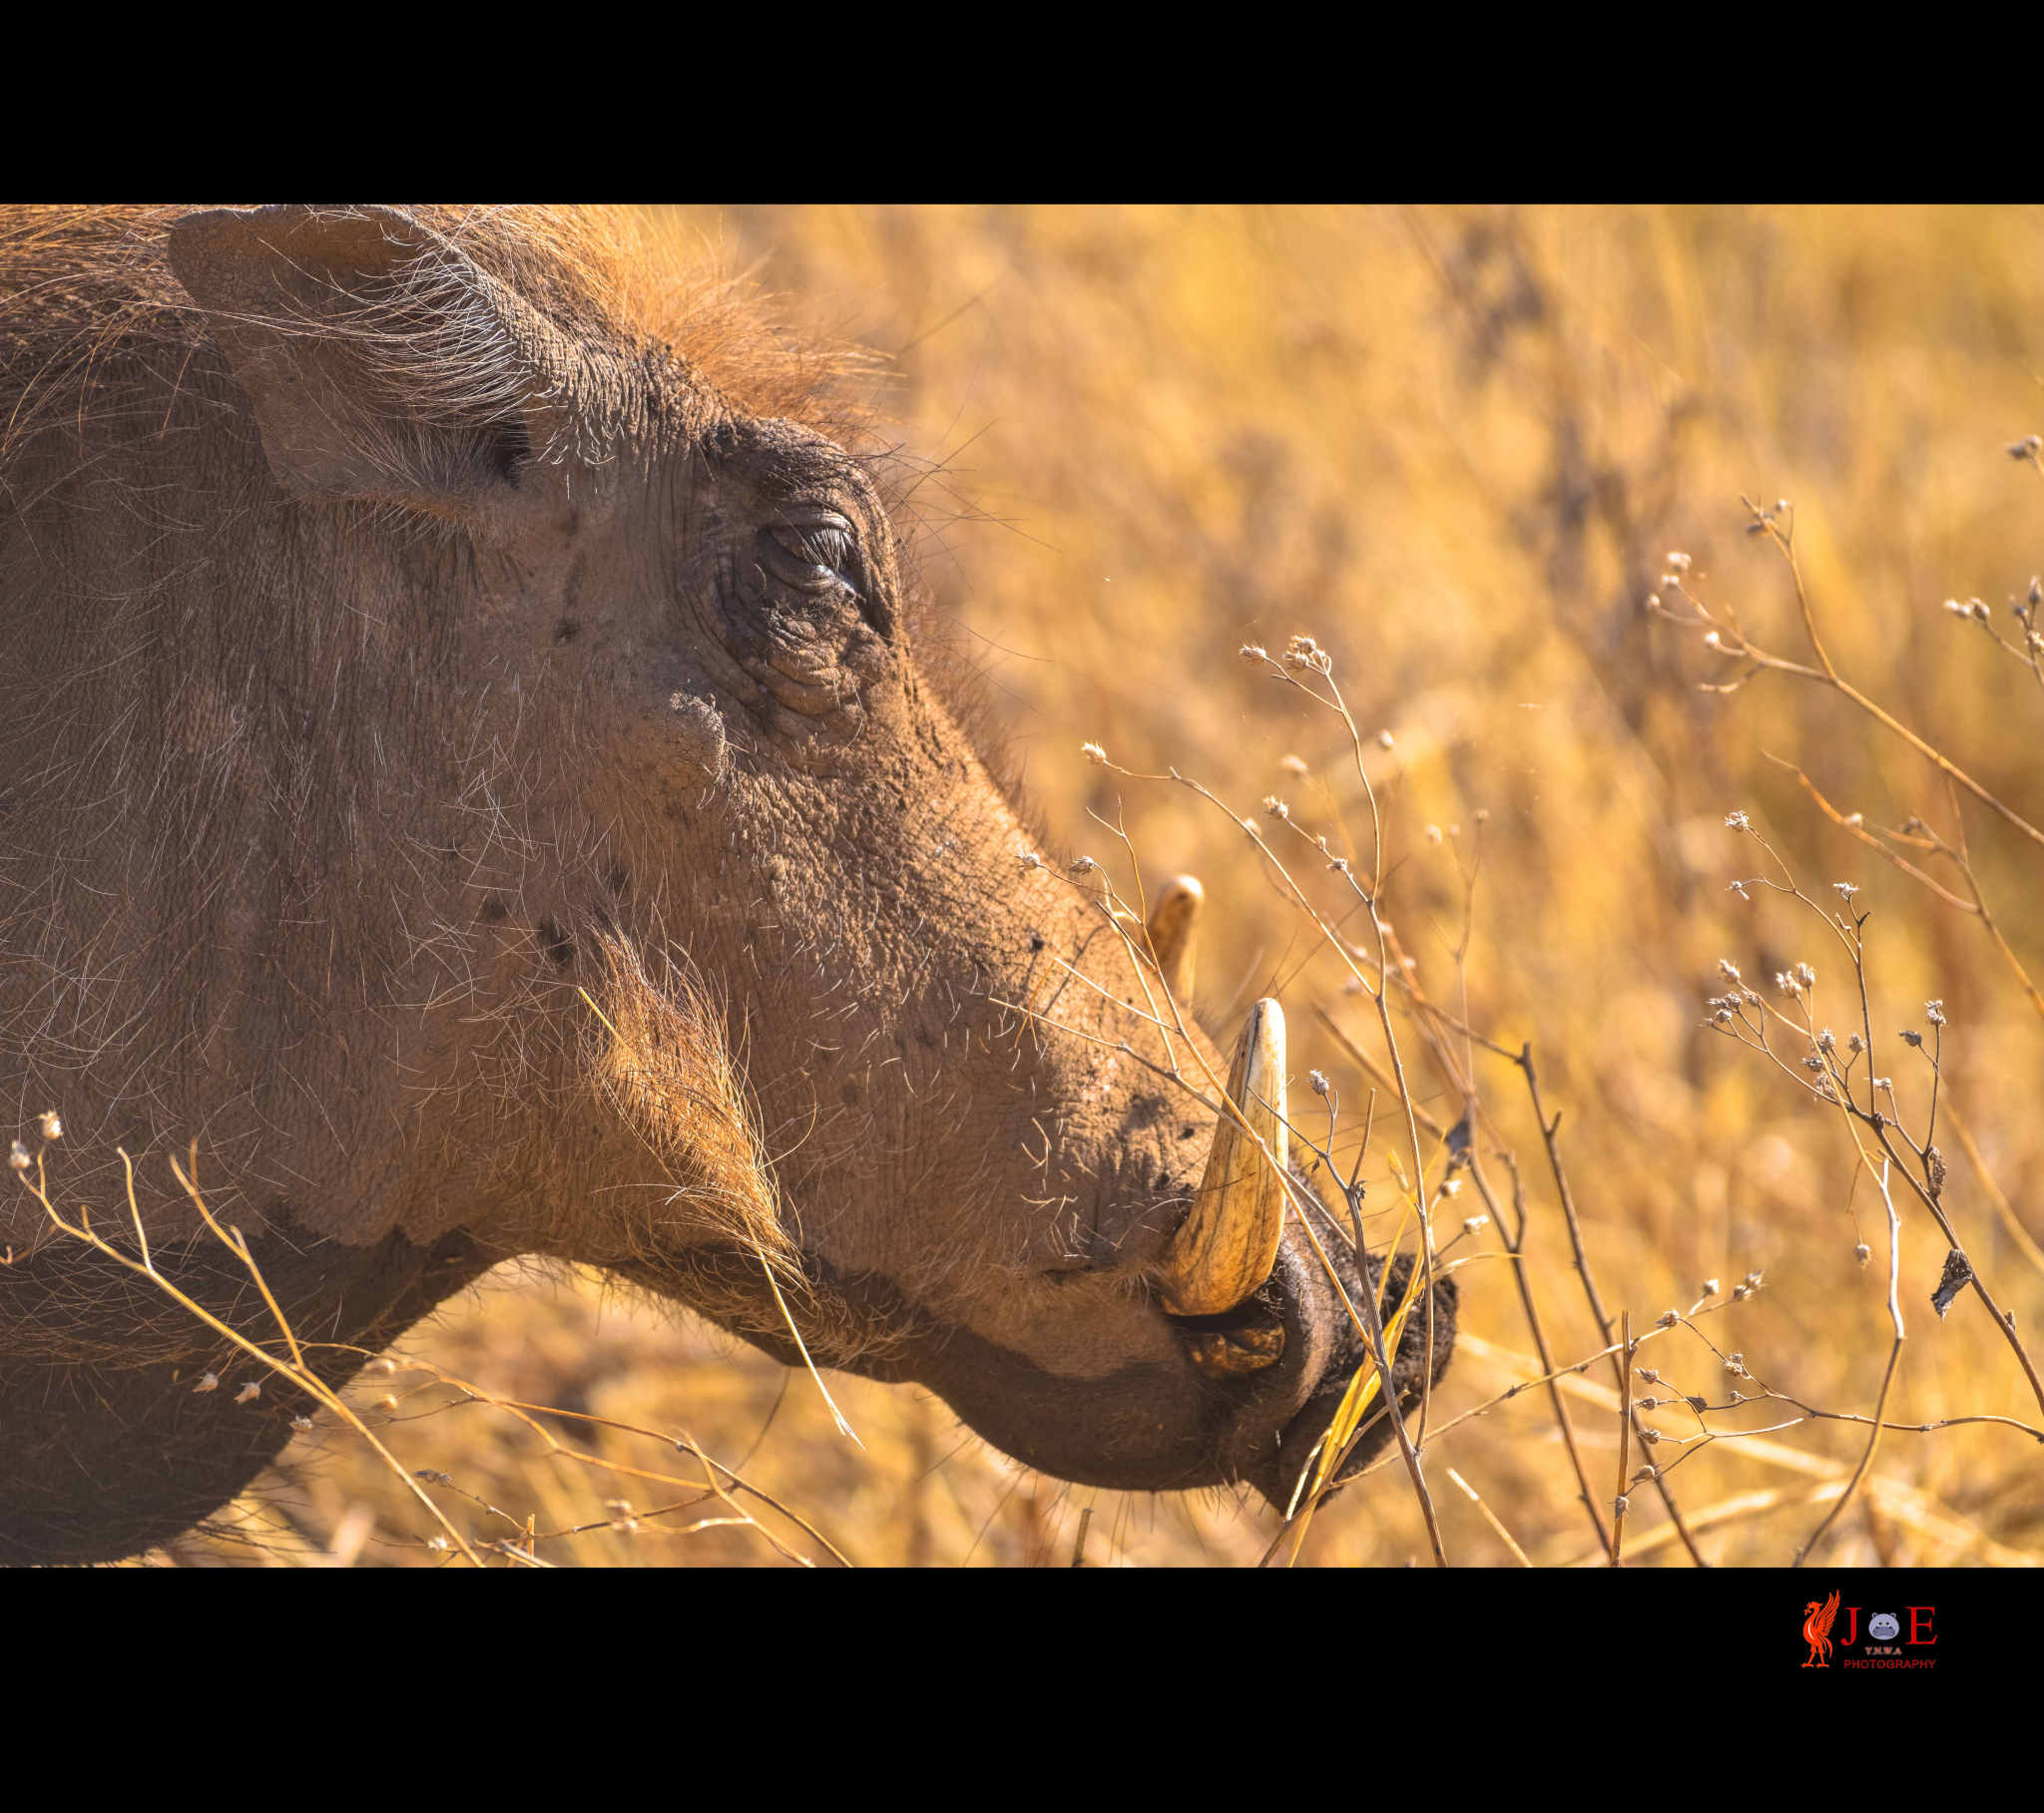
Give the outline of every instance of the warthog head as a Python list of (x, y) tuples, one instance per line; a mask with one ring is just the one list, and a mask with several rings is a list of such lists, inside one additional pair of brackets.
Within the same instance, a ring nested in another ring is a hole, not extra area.
[[(1024, 824), (911, 648), (901, 553), (869, 465), (799, 421), (758, 414), (560, 218), (289, 209), (7, 221), (0, 241), (0, 1057), (22, 1121), (57, 1106), (69, 1124), (50, 1172), (61, 1198), (125, 1209), (123, 1149), (160, 1262), (195, 1297), (255, 1336), (274, 1325), (175, 1186), (169, 1161), (195, 1147), (207, 1201), (243, 1230), (302, 1339), (373, 1349), (501, 1257), (532, 1253), (597, 1265), (701, 1311), (772, 1353), (924, 1384), (1001, 1450), (1066, 1480), (1158, 1491), (1246, 1480), (1282, 1502), (1360, 1352), (1344, 1302), (1365, 1286), (1346, 1234), (1285, 1179), (1283, 1016), (1260, 1003), (1227, 1054), (1149, 1023), (1166, 978), (1189, 985), (1197, 888), (1168, 891), (1146, 937), (1034, 857)], [(168, 1536), (234, 1493), (286, 1438), (289, 1405), (189, 1389), (227, 1350), (185, 1312), (52, 1229), (25, 1197), (0, 1231), (0, 1555), (113, 1555)], [(1452, 1294), (1407, 1321), (1399, 1387), (1452, 1345)]]

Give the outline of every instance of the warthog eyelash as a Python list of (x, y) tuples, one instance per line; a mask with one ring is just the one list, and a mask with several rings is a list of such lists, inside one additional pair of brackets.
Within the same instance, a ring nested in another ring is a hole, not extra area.
[(804, 591), (820, 591), (834, 585), (851, 585), (848, 573), (854, 554), (854, 542), (848, 525), (833, 522), (810, 525), (769, 525), (759, 530), (756, 542), (763, 567), (774, 578)]

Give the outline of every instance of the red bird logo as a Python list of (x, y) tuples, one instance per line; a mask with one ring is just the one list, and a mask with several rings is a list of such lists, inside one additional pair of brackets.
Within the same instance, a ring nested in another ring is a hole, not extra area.
[(1829, 1634), (1839, 1605), (1840, 1593), (1835, 1589), (1824, 1602), (1811, 1601), (1806, 1604), (1802, 1635), (1809, 1646), (1809, 1657), (1801, 1666), (1828, 1666), (1828, 1656), (1833, 1646)]

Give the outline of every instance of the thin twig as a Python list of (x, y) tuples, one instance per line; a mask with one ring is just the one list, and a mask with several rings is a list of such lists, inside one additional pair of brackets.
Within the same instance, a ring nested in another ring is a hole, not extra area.
[(1625, 1517), (1629, 1506), (1628, 1494), (1632, 1428), (1632, 1403), (1630, 1389), (1630, 1370), (1634, 1351), (1630, 1329), (1630, 1309), (1622, 1311), (1621, 1361), (1623, 1369), (1620, 1389), (1617, 1491), (1612, 1529), (1611, 1564), (1614, 1569), (1623, 1568), (1623, 1546)]
[[(1550, 1121), (1545, 1113), (1533, 1060), (1532, 1044), (1528, 1040), (1515, 1060), (1525, 1077), (1570, 1235), (1576, 1266), (1597, 1325), (1608, 1348), (1617, 1340), (1611, 1318), (1605, 1310), (1589, 1262), (1572, 1193), (1561, 1160), (1557, 1139), (1560, 1113)], [(1676, 1526), (1696, 1567), (1709, 1566), (1687, 1529), (1665, 1474), (1657, 1471), (1655, 1484), (1672, 1523)], [(1630, 1401), (1630, 1382), (1625, 1361), (1614, 1358), (1620, 1399)]]
[(1883, 1430), (1883, 1417), (1900, 1358), (1905, 1332), (1899, 1301), (1899, 1252), (1900, 1224), (1888, 1183), (1888, 1165), (1884, 1163), (1876, 1180), (1887, 1212), (1890, 1250), (1888, 1305), (1893, 1328), (1893, 1341), (1873, 1415), (1868, 1441), (1857, 1467), (1842, 1494), (1794, 1558), (1793, 1567), (1802, 1568), (1839, 1517), (1871, 1467)]

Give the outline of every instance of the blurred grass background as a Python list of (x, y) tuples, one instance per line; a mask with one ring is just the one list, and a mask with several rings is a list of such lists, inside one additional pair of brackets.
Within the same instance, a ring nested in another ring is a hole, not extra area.
[[(1078, 757), (1087, 739), (1138, 771), (1178, 765), (1247, 810), (1278, 791), (1319, 828), (1330, 796), (1352, 806), (1338, 726), (1236, 659), (1241, 643), (1318, 637), (1365, 732), (1393, 733), (1371, 772), (1391, 797), (1389, 916), (1432, 995), (1451, 999), (1463, 890), (1444, 831), (1466, 856), (1487, 809), (1467, 982), (1470, 1019), (1508, 1046), (1534, 1041), (1606, 1301), (1644, 1320), (1758, 1269), (1766, 1288), (1712, 1327), (1774, 1386), (1830, 1409), (1869, 1410), (1887, 1353), (1881, 1267), (1856, 1268), (1845, 1133), (1753, 1060), (1698, 1031), (1723, 956), (1758, 980), (1803, 959), (1819, 970), (1818, 1015), (1850, 1027), (1839, 955), (1809, 922), (1726, 892), (1757, 860), (1722, 820), (1747, 809), (1812, 891), (1848, 879), (1866, 890), (1877, 1058), (1919, 1128), (1924, 1096), (1892, 1033), (1944, 999), (1948, 1083), (2031, 1235), (2044, 1237), (2044, 1132), (2035, 1105), (2044, 1031), (1977, 926), (1829, 826), (1764, 750), (1800, 764), (1842, 811), (1954, 827), (1932, 770), (1839, 699), (1779, 676), (1722, 698), (1695, 689), (1727, 665), (1642, 609), (1674, 549), (1776, 654), (1806, 655), (1780, 560), (1746, 535), (1738, 495), (1794, 501), (1798, 551), (1839, 670), (2035, 822), (2044, 812), (2036, 681), (1938, 607), (1952, 594), (2006, 608), (2044, 561), (2044, 478), (2002, 448), (2044, 421), (2044, 215), (2034, 210), (1171, 211), (1165, 210), (679, 210), (657, 222), (881, 359), (876, 433), (901, 449), (906, 525), (954, 650), (978, 669), (1056, 849), (1111, 858), (1087, 812), (1123, 813), (1150, 877), (1194, 871), (1209, 888), (1199, 1007), (1224, 1042), (1247, 1002), (1280, 984), (1292, 1009), (1292, 1066), (1333, 1077), (1352, 1129), (1369, 1087), (1306, 1007), (1368, 1029), (1228, 822), (1178, 789), (1121, 782)], [(1226, 1493), (1162, 1499), (1070, 1490), (993, 1456), (925, 1393), (831, 1378), (865, 1452), (838, 1436), (812, 1385), (780, 1368), (695, 1324), (607, 1295), (593, 1277), (497, 1275), (405, 1344), (496, 1392), (695, 1436), (802, 1512), (856, 1562), (1011, 1566), (1069, 1562), (1078, 1509), (1093, 1508), (1089, 1562), (1194, 1565), (1254, 1561), (1277, 1526), (1269, 1510)], [(2035, 1444), (2003, 1427), (1888, 1437), (1876, 1470), (1895, 1490), (1839, 1527), (1828, 1560), (1942, 1564), (2044, 1555), (2044, 1473)], [(343, 1528), (360, 1563), (433, 1563), (420, 1513), (347, 1435), (318, 1429), (216, 1532), (179, 1545), (181, 1561), (301, 1560)], [(504, 1413), (472, 1405), (391, 1423), (394, 1451), (543, 1530), (618, 1518), (660, 1496), (559, 1459)], [(1926, 1305), (1944, 1254), (1926, 1218), (1906, 1211), (1902, 1293), (1910, 1330), (1891, 1416), (1906, 1423), (1977, 1411), (2038, 1420), (2016, 1364), (1970, 1294), (1941, 1325)], [(1536, 1563), (1583, 1558), (1593, 1542), (1541, 1393), (1527, 1393), (1444, 1440), (1433, 1464), (1467, 1477)], [(1559, 1357), (1597, 1348), (1517, 1075), (1479, 1056), (1486, 1105), (1530, 1178), (1529, 1266)], [(1397, 1564), (1428, 1553), (1408, 1484), (1394, 1468), (1354, 1486), (1316, 1520), (1302, 1565)], [(1969, 806), (1965, 824), (1986, 895), (2025, 966), (2044, 969), (2039, 853)], [(778, 1561), (750, 1530), (655, 1536), (646, 1523), (547, 1546), (554, 1561), (609, 1565)], [(2044, 1279), (2014, 1247), (1956, 1154), (1947, 1201), (1968, 1251), (2027, 1333), (2044, 1319)], [(1685, 1512), (1812, 1480), (1725, 1443), (1675, 1476)], [(1786, 1562), (1822, 1513), (1792, 1506), (1724, 1522), (1701, 1540), (1714, 1561)], [(1531, 1351), (1512, 1284), (1496, 1263), (1465, 1269), (1463, 1328), (1497, 1350)], [(1511, 1557), (1466, 1498), (1435, 1480), (1451, 1559), (1508, 1566)], [(1470, 1345), (1435, 1398), (1440, 1419), (1527, 1376)], [(1820, 1462), (1855, 1458), (1859, 1435), (1818, 1423), (1774, 1438)], [(1616, 1413), (1573, 1406), (1595, 1479), (1615, 1464)], [(610, 1432), (605, 1457), (658, 1468), (653, 1442)], [(1655, 1362), (1715, 1392), (1696, 1342)], [(1884, 1256), (1877, 1204), (1861, 1190), (1859, 1227)], [(1629, 1543), (1663, 1522), (1643, 1493)]]

